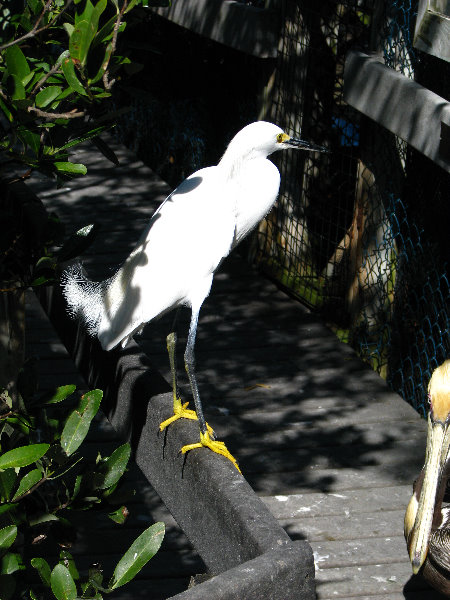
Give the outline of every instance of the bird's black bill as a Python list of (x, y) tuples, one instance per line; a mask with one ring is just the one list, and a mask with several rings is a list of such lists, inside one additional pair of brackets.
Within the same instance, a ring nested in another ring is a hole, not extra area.
[(328, 153), (329, 149), (323, 146), (317, 145), (300, 139), (294, 138), (290, 138), (283, 142), (286, 146), (299, 149), (312, 151)]

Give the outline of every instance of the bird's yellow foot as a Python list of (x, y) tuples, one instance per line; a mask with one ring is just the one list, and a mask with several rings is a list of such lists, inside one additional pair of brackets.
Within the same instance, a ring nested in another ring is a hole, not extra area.
[(229, 459), (240, 473), (242, 474), (240, 469), (235, 458), (231, 454), (226, 447), (225, 443), (223, 442), (211, 439), (211, 434), (210, 432), (211, 428), (209, 428), (207, 432), (203, 434), (200, 431), (200, 442), (183, 446), (181, 452), (184, 454), (194, 449), (205, 447), (210, 448), (214, 453), (220, 454)]
[(182, 403), (180, 398), (174, 398), (174, 413), (171, 417), (164, 421), (160, 425), (160, 431), (162, 431), (168, 426), (175, 421), (181, 418), (184, 418), (194, 420), (198, 420), (197, 416), (194, 410), (186, 409), (190, 402)]
[[(161, 423), (159, 427), (161, 432), (162, 431), (175, 421), (181, 418), (184, 418), (192, 420), (198, 420), (197, 416), (195, 411), (187, 408), (189, 402), (182, 404), (181, 399), (177, 397), (174, 400), (174, 414), (166, 420)], [(210, 435), (214, 433), (211, 427), (206, 423), (207, 428)]]

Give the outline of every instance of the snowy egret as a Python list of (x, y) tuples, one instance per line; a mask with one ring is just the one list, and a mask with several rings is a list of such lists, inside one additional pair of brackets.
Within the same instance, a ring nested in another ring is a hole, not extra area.
[(280, 176), (278, 169), (267, 157), (278, 150), (293, 148), (324, 152), (328, 149), (288, 136), (279, 126), (263, 121), (259, 121), (246, 126), (232, 139), (218, 165), (199, 170), (182, 182), (157, 209), (134, 250), (115, 274), (104, 282), (94, 282), (87, 279), (79, 265), (74, 265), (63, 273), (62, 280), (63, 292), (72, 315), (81, 318), (91, 335), (97, 335), (104, 350), (110, 350), (119, 344), (124, 346), (132, 335), (140, 331), (145, 324), (167, 312), (183, 305), (191, 307), (191, 318), (184, 360), (193, 396), (195, 411), (187, 409), (188, 403), (182, 405), (177, 388), (175, 352), (176, 334), (168, 335), (167, 342), (173, 383), (174, 415), (160, 426), (161, 430), (179, 418), (198, 419), (200, 430), (200, 442), (182, 447), (182, 453), (204, 446), (227, 457), (237, 466), (236, 462), (223, 443), (216, 440), (204, 417), (195, 374), (194, 346), (200, 309), (211, 288), (213, 276), (223, 260), (239, 242), (247, 236), (272, 207), (278, 195)]

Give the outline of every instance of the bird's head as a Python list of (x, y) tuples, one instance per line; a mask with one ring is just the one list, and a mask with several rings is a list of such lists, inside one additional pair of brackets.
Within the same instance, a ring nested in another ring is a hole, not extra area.
[(450, 438), (450, 360), (446, 360), (443, 364), (434, 371), (429, 383), (428, 394), (430, 405), (430, 409), (428, 417), (428, 433), (425, 463), (406, 511), (404, 526), (404, 530), (411, 562), (414, 574), (418, 572), (425, 561), (428, 552), (430, 535), (433, 527), (437, 528), (442, 520), (441, 505), (446, 483), (446, 465), (449, 458)]
[(328, 152), (327, 148), (313, 144), (300, 139), (291, 137), (287, 134), (279, 127), (271, 123), (264, 121), (257, 121), (246, 126), (236, 134), (229, 144), (221, 162), (225, 163), (255, 158), (264, 158), (277, 151), (290, 148), (309, 150), (323, 152)]

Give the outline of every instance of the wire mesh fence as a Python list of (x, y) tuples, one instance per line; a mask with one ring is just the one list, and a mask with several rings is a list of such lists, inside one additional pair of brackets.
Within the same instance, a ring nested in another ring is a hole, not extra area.
[(415, 50), (412, 43), (416, 11), (415, 3), (410, 0), (322, 2), (286, 0), (283, 4), (280, 50), (270, 118), (293, 134), (330, 147), (331, 154), (280, 153), (278, 165), (282, 173), (282, 187), (276, 209), (263, 221), (252, 243), (252, 258), (268, 273), (314, 310), (320, 312), (342, 341), (347, 342), (386, 379), (392, 387), (421, 412), (426, 412), (427, 384), (433, 369), (449, 356), (448, 310), (450, 295), (448, 267), (448, 226), (450, 214), (450, 176), (395, 136), (349, 107), (343, 100), (343, 75), (346, 52), (352, 47), (375, 50), (383, 56), (386, 65), (417, 81), (445, 98), (449, 98), (449, 64)]

